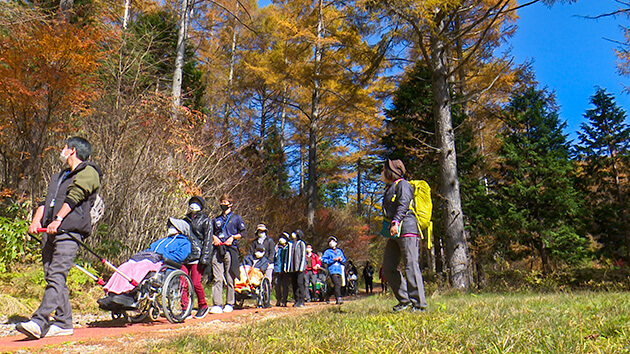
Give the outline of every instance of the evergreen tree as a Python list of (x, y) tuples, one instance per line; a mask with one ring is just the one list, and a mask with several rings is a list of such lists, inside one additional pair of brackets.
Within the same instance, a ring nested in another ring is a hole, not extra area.
[[(579, 143), (576, 147), (577, 157), (582, 163), (581, 184), (587, 193), (587, 208), (590, 221), (588, 229), (603, 245), (602, 251), (604, 255), (617, 257), (624, 256), (630, 262), (630, 239), (627, 210), (629, 206), (627, 200), (628, 185), (627, 181), (628, 171), (628, 159), (630, 155), (630, 127), (626, 122), (626, 112), (616, 104), (613, 95), (609, 94), (600, 87), (590, 100), (594, 108), (587, 110), (583, 116), (589, 120), (581, 125), (581, 130), (578, 134)], [(625, 245), (625, 254), (616, 254), (623, 250), (621, 245)]]
[(570, 148), (566, 138), (562, 131), (566, 124), (560, 121), (553, 98), (548, 92), (531, 87), (513, 96), (504, 113), (505, 131), (501, 133), (502, 143), (500, 154), (498, 189), (497, 198), (502, 212), (498, 219), (498, 234), (508, 254), (515, 258), (522, 258), (535, 255), (532, 251), (537, 251), (542, 263), (543, 272), (551, 271), (551, 260), (579, 261), (585, 255), (588, 244), (587, 239), (576, 232), (576, 226), (581, 215), (580, 197), (574, 186), (575, 165), (569, 158)]

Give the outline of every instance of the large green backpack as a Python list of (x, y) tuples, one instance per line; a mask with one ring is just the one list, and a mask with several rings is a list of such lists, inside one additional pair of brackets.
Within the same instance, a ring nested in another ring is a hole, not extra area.
[(432, 237), (433, 225), (431, 220), (432, 212), (432, 208), (431, 189), (427, 182), (423, 180), (410, 180), (408, 181), (414, 188), (414, 194), (412, 202), (410, 204), (410, 208), (416, 217), (419, 230), (423, 239), (427, 236), (427, 245), (429, 249), (432, 248)]

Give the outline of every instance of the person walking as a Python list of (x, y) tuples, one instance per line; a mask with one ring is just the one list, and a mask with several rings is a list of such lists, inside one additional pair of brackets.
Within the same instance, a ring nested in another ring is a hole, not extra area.
[[(292, 232), (288, 244), (288, 257), (284, 271), (290, 276), (284, 280), (286, 281), (290, 280), (292, 285), (295, 300), (294, 307), (303, 307), (305, 302), (304, 273), (306, 266), (306, 244), (302, 239), (304, 236), (302, 230), (298, 229)], [(286, 298), (284, 298), (284, 302), (286, 303)]]
[(366, 289), (366, 293), (368, 294), (372, 294), (373, 292), (373, 281), (374, 269), (370, 262), (366, 260), (366, 263), (362, 271), (365, 283)]
[[(226, 312), (232, 312), (235, 300), (234, 279), (238, 277), (239, 273), (239, 257), (238, 240), (244, 236), (245, 229), (245, 225), (240, 216), (232, 212), (233, 200), (229, 195), (225, 194), (220, 197), (220, 206), (223, 213), (214, 219), (213, 228), (214, 233), (213, 240), (213, 254), (211, 263), (212, 267), (213, 279), (212, 294), (213, 306), (209, 312), (216, 314)], [(223, 293), (224, 283), (226, 288), (226, 304), (223, 306)]]
[[(402, 160), (388, 160), (383, 164), (382, 179), (386, 185), (383, 200), (383, 210), (386, 218), (391, 221), (389, 229), (389, 237), (386, 243), (383, 258), (383, 268), (384, 274), (398, 302), (392, 309), (397, 312), (410, 308), (414, 311), (424, 311), (427, 307), (422, 276), (419, 265), (419, 254), (420, 232), (415, 214), (411, 210), (410, 205), (414, 195), (414, 188), (404, 177), (406, 170)], [(402, 260), (405, 276), (397, 269)]]
[(284, 272), (287, 265), (289, 247), (288, 246), (288, 240), (290, 236), (287, 232), (283, 232), (278, 241), (276, 248), (274, 267), (274, 273), (276, 297), (276, 307), (286, 307), (287, 305), (289, 277), (288, 273)]
[[(198, 309), (195, 318), (204, 318), (208, 312), (208, 308), (202, 283), (202, 277), (204, 273), (204, 267), (211, 266), (209, 260), (211, 251), (213, 232), (213, 222), (204, 211), (205, 206), (205, 202), (203, 198), (199, 196), (194, 196), (188, 200), (188, 212), (184, 219), (190, 226), (191, 234), (187, 235), (191, 243), (191, 251), (188, 257), (183, 261), (182, 270), (190, 276), (198, 302)], [(187, 306), (187, 302), (182, 305)]]
[[(73, 335), (72, 312), (67, 285), (68, 272), (73, 266), (79, 243), (92, 232), (90, 211), (101, 185), (102, 172), (98, 166), (88, 160), (92, 152), (91, 145), (86, 139), (79, 137), (72, 137), (66, 140), (59, 157), (64, 166), (63, 170), (52, 177), (48, 187), (45, 203), (38, 206), (28, 229), (29, 233), (35, 234), (39, 228), (46, 227), (46, 232), (42, 239), (42, 260), (45, 280), (47, 284), (39, 307), (34, 313), (29, 321), (16, 324), (16, 329), (31, 339), (47, 337)], [(54, 311), (54, 317), (50, 317)]]
[(312, 245), (308, 244), (306, 246), (306, 264), (304, 274), (304, 278), (305, 286), (304, 284), (305, 294), (305, 301), (311, 301), (315, 291), (317, 282), (318, 271), (321, 267), (321, 261), (318, 255), (313, 252)]
[(346, 261), (346, 258), (342, 250), (337, 247), (338, 241), (335, 236), (329, 236), (329, 248), (326, 249), (321, 259), (328, 267), (328, 272), (334, 286), (329, 288), (325, 298), (328, 303), (330, 296), (334, 293), (336, 300), (336, 304), (343, 304), (341, 297), (342, 274), (344, 273), (343, 266)]

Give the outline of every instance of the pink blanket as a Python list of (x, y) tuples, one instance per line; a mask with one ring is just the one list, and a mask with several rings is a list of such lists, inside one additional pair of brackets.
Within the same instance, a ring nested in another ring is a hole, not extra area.
[[(145, 259), (138, 262), (130, 260), (120, 265), (117, 269), (127, 276), (140, 283), (150, 271), (158, 271), (161, 267), (163, 263), (162, 262), (154, 263), (149, 260)], [(114, 273), (104, 287), (106, 291), (117, 294), (127, 293), (135, 288), (131, 283), (118, 273)]]

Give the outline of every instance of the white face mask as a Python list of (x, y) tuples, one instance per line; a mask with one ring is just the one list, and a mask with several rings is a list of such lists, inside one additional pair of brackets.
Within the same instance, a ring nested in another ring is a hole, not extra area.
[(192, 212), (197, 212), (201, 211), (201, 206), (197, 203), (193, 203), (189, 205), (189, 210)]
[(62, 150), (59, 155), (59, 160), (64, 164), (66, 164), (68, 159), (70, 155), (67, 155), (67, 156), (63, 154), (63, 150)]
[(265, 238), (266, 236), (266, 232), (262, 232), (258, 233), (258, 238)]
[(329, 244), (330, 247), (332, 248), (336, 248), (337, 244), (338, 243), (334, 241), (330, 241)]
[(168, 233), (167, 231), (168, 236), (176, 235), (180, 232), (174, 227), (172, 226), (168, 228)]
[(262, 251), (256, 251), (258, 252), (254, 252), (256, 253), (254, 254), (256, 258), (262, 258), (264, 256), (264, 252)]
[(312, 252), (312, 249), (307, 248), (306, 251), (306, 252), (309, 256)]

